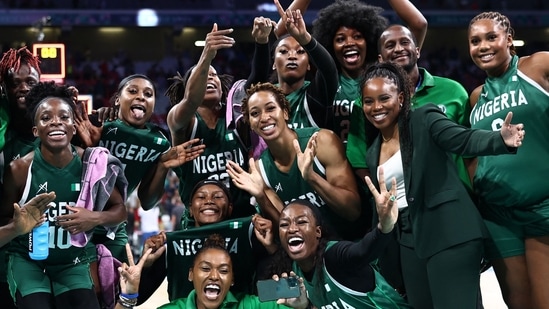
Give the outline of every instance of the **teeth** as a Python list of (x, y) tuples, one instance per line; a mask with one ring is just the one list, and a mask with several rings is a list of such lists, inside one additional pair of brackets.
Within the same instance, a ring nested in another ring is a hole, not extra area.
[(64, 135), (65, 133), (62, 131), (53, 131), (48, 134), (50, 136)]
[(217, 285), (212, 284), (208, 284), (206, 287), (206, 289), (213, 289), (220, 290), (220, 287)]
[(375, 118), (373, 119), (379, 120), (385, 118), (386, 114), (380, 114), (372, 116)]
[(359, 54), (358, 51), (347, 51), (349, 52), (345, 52), (344, 55), (346, 56), (357, 55)]
[(215, 84), (211, 83), (207, 83), (207, 85), (206, 89), (216, 89), (216, 88)]
[(274, 128), (274, 125), (269, 125), (267, 126), (262, 128), (263, 131), (266, 131), (271, 129)]
[(130, 107), (132, 108), (130, 109), (138, 109), (144, 111), (145, 111), (145, 108), (143, 106), (139, 105), (135, 105)]
[(295, 242), (299, 243), (303, 242), (303, 239), (298, 237), (293, 237), (288, 240), (288, 243), (291, 245), (293, 245), (297, 243)]

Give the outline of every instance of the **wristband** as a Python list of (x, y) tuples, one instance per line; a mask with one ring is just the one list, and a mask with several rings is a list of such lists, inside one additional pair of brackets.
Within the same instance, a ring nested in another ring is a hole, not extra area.
[(120, 293), (120, 296), (127, 299), (134, 299), (138, 297), (140, 295), (137, 293), (132, 294)]

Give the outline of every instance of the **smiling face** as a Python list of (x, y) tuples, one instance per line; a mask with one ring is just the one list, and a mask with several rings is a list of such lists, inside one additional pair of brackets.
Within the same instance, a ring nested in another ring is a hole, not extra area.
[(379, 40), (380, 52), (380, 56), (379, 54), (380, 61), (389, 61), (394, 62), (403, 68), (407, 72), (409, 72), (416, 67), (420, 54), (419, 49), (416, 45), (413, 39), (413, 35), (407, 27), (395, 25), (390, 27), (383, 32)]
[(309, 271), (314, 262), (321, 235), (321, 227), (317, 225), (317, 222), (311, 209), (307, 206), (296, 203), (290, 203), (281, 213), (279, 223), (279, 235), (281, 244), (284, 249), (292, 260), (296, 261), (304, 271)]
[(190, 212), (195, 221), (195, 225), (198, 226), (219, 222), (229, 217), (232, 211), (232, 205), (224, 191), (218, 186), (214, 184), (205, 184), (196, 190), (192, 197), (190, 209)]
[(361, 32), (353, 28), (349, 28), (342, 25), (337, 31), (333, 39), (333, 48), (335, 57), (339, 63), (344, 74), (352, 78), (357, 78), (362, 70), (366, 59), (367, 42)]
[(404, 98), (403, 93), (399, 91), (397, 86), (394, 81), (384, 77), (375, 77), (365, 82), (363, 89), (362, 87), (363, 109), (365, 116), (374, 126), (382, 131), (388, 128), (392, 128), (397, 125), (399, 114)]
[(289, 84), (292, 84), (300, 80), (304, 80), (306, 73), (310, 68), (308, 55), (304, 48), (292, 37), (286, 37), (279, 42), (275, 50), (273, 69), (277, 69), (278, 78), (279, 82), (285, 82)]
[(31, 88), (38, 84), (40, 79), (39, 75), (36, 69), (25, 64), (21, 64), (18, 71), (10, 73), (8, 80), (6, 81), (7, 91), (8, 97), (11, 105), (22, 111), (26, 111), (26, 106), (25, 97), (29, 92)]
[(127, 124), (137, 128), (142, 128), (148, 120), (149, 121), (154, 111), (155, 103), (155, 92), (154, 87), (148, 79), (140, 78), (135, 78), (128, 81), (121, 90), (115, 104), (119, 106), (119, 118)]
[(73, 112), (69, 104), (59, 98), (49, 97), (44, 100), (37, 108), (34, 118), (35, 124), (32, 129), (34, 136), (39, 138), (42, 145), (52, 148), (57, 148), (61, 149), (68, 146), (73, 136), (76, 132), (76, 128), (74, 124)]
[(279, 104), (275, 95), (269, 91), (257, 91), (248, 98), (248, 103), (247, 105), (249, 118), (248, 119), (251, 129), (266, 141), (274, 139), (280, 135), (280, 133), (287, 129), (288, 112), (282, 109)]
[(209, 248), (200, 252), (195, 258), (195, 262), (193, 266), (189, 271), (188, 279), (193, 282), (193, 285), (196, 292), (196, 302), (197, 308), (218, 309), (229, 291), (230, 287), (233, 283), (233, 272), (231, 259), (227, 252), (223, 250), (215, 248)]
[(512, 44), (512, 35), (508, 33), (503, 27), (491, 19), (480, 19), (471, 24), (468, 35), (470, 56), (474, 63), (481, 69), (485, 71), (492, 76), (497, 76), (503, 73), (506, 69), (511, 57), (510, 48)]

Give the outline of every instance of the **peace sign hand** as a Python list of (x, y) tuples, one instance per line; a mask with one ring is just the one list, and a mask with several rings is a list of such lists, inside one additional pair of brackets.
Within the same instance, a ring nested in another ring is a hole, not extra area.
[(374, 198), (379, 219), (378, 227), (383, 233), (387, 233), (391, 232), (398, 218), (398, 209), (396, 197), (396, 179), (394, 176), (391, 180), (391, 187), (390, 191), (387, 190), (383, 168), (379, 166), (379, 183), (380, 189), (379, 193), (368, 175), (365, 178), (366, 183)]

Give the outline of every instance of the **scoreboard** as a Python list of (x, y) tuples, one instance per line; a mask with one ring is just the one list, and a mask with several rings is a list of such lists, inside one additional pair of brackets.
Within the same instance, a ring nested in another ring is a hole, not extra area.
[(65, 44), (59, 43), (34, 43), (33, 46), (33, 54), (39, 57), (40, 60), (41, 80), (55, 80), (64, 79), (66, 74)]

